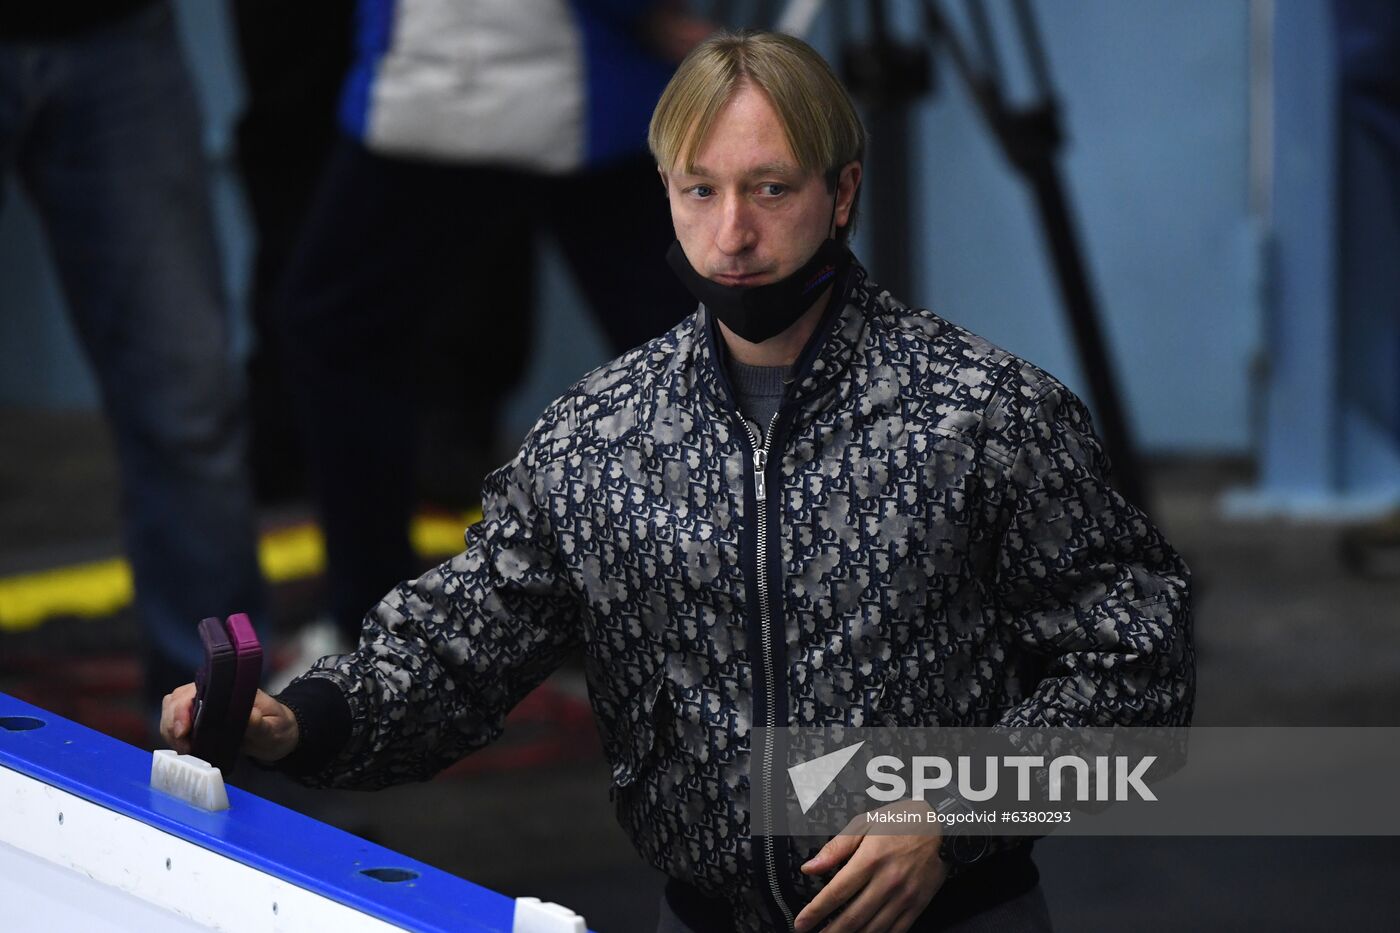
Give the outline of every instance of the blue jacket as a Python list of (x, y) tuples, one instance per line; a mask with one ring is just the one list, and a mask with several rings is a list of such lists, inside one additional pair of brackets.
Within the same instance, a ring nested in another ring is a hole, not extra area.
[(619, 818), (644, 856), (666, 873), (730, 902), (740, 929), (779, 929), (819, 888), (796, 868), (815, 853), (794, 839), (751, 839), (750, 814), (784, 789), (754, 776), (774, 772), (770, 748), (750, 747), (754, 725), (1182, 725), (1191, 719), (1194, 679), (1187, 568), (1142, 512), (1112, 489), (1085, 407), (1052, 376), (927, 311), (905, 308), (854, 265), (808, 349), (781, 410), (761, 432), (735, 409), (714, 327), (703, 308), (672, 331), (588, 375), (544, 413), (515, 459), (486, 482), (483, 520), (467, 531), (465, 552), (392, 593), (369, 613), (357, 652), (324, 660), (288, 694), (319, 689), (343, 698), (349, 734), (308, 780), (329, 785), (374, 787), (427, 777), (499, 735), (506, 712), (578, 646), (584, 650), (590, 696), (608, 755)]
[(674, 68), (653, 55), (638, 38), (640, 17), (658, 0), (359, 0), (356, 57), (342, 97), (340, 120), (343, 129), (377, 154), (562, 173), (644, 151), (649, 117)]

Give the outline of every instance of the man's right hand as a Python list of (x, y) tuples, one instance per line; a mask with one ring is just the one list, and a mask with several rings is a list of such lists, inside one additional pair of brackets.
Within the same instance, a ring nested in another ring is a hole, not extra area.
[[(285, 757), (295, 749), (299, 739), (299, 732), (295, 717), (289, 708), (263, 691), (257, 690), (241, 749), (247, 755), (269, 763)], [(160, 726), (161, 739), (180, 754), (189, 754), (191, 750), (191, 735), (196, 687), (193, 682), (179, 687), (164, 697)]]

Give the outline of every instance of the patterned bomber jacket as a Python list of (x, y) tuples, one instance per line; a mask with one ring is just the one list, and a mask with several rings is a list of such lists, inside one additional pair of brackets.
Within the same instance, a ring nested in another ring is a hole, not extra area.
[(590, 374), (546, 410), (514, 460), (487, 478), (482, 520), (466, 532), (466, 551), (392, 592), (368, 614), (357, 651), (319, 662), (307, 676), (332, 681), (351, 710), (351, 735), (330, 764), (303, 780), (325, 786), (375, 787), (426, 778), (499, 735), (506, 712), (577, 647), (582, 646), (591, 700), (610, 763), (618, 816), (640, 852), (661, 870), (731, 904), (739, 929), (782, 929), (821, 886), (796, 870), (816, 849), (795, 838), (750, 837), (750, 814), (763, 793), (751, 725), (1184, 725), (1190, 718), (1195, 683), (1186, 566), (1145, 516), (1105, 482), (1106, 462), (1083, 404), (1054, 378), (930, 312), (903, 307), (853, 263), (777, 414), (763, 432), (737, 414), (715, 329), (703, 307), (672, 331)]

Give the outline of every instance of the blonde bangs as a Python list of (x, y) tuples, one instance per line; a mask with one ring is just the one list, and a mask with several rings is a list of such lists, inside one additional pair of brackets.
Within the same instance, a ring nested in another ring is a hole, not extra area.
[(706, 40), (687, 56), (664, 91), (652, 116), (647, 144), (662, 171), (692, 170), (695, 154), (717, 115), (742, 82), (749, 82), (768, 96), (782, 123), (792, 154), (802, 169), (830, 176), (843, 165), (864, 158), (865, 131), (845, 90), (822, 57), (802, 41), (777, 33), (719, 33)]
[(686, 59), (666, 87), (653, 114), (648, 133), (648, 144), (658, 165), (667, 172), (680, 168), (688, 172), (693, 169), (695, 153), (717, 115), (732, 95), (741, 76), (731, 59), (716, 55), (697, 55), (705, 46), (701, 46)]

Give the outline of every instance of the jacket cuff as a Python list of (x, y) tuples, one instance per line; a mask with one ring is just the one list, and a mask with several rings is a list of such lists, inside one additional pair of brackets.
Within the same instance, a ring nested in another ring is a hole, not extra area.
[(290, 708), (297, 722), (299, 737), (297, 746), (288, 756), (270, 764), (271, 768), (296, 777), (313, 775), (323, 770), (340, 754), (350, 737), (352, 721), (350, 707), (344, 695), (334, 681), (319, 677), (304, 677), (295, 681), (274, 698)]

